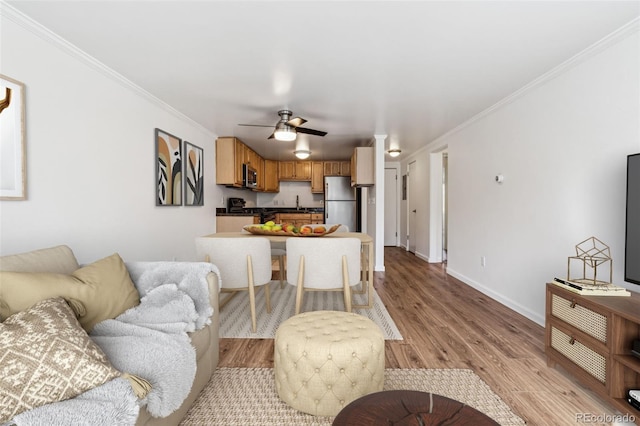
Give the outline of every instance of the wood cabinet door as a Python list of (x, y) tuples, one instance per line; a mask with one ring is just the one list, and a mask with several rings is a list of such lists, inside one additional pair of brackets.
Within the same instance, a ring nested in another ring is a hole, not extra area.
[(295, 180), (305, 180), (310, 181), (312, 173), (311, 172), (311, 161), (295, 161)]
[(279, 178), (281, 180), (291, 180), (295, 179), (295, 162), (291, 161), (280, 161), (278, 166)]
[(323, 162), (312, 162), (311, 193), (324, 193), (324, 177)]
[(236, 175), (235, 156), (236, 152), (235, 145), (235, 139), (228, 137), (221, 137), (216, 140), (216, 184), (223, 185), (236, 185)]
[(340, 164), (340, 175), (343, 176), (350, 176), (351, 174), (351, 165), (350, 161), (341, 161)]
[(243, 172), (242, 167), (244, 159), (244, 155), (245, 145), (239, 140), (235, 138), (235, 184), (239, 186), (243, 186)]
[(373, 157), (373, 147), (355, 147), (351, 162), (351, 186), (370, 186), (374, 185)]
[(278, 222), (283, 224), (290, 223), (297, 227), (307, 224), (311, 224), (311, 214), (305, 213), (299, 213), (301, 214), (293, 213), (282, 213), (277, 215), (278, 217)]
[(266, 183), (265, 182), (266, 178), (265, 173), (265, 160), (261, 157), (257, 155), (256, 154), (257, 162), (257, 168), (256, 166), (257, 172), (257, 191), (264, 192)]
[(278, 161), (272, 160), (264, 160), (265, 166), (264, 165), (265, 172), (265, 185), (264, 192), (279, 192), (279, 184), (278, 165)]

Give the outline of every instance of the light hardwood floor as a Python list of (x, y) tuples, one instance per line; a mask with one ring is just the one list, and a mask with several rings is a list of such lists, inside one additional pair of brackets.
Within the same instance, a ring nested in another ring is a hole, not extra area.
[[(581, 412), (597, 416), (616, 414), (615, 410), (560, 369), (547, 367), (544, 351), (544, 328), (447, 274), (442, 264), (429, 264), (403, 249), (386, 247), (385, 252), (385, 273), (375, 273), (375, 288), (405, 340), (386, 342), (386, 368), (466, 368), (474, 371), (522, 418), (530, 425), (566, 425), (588, 423), (577, 418)], [(220, 367), (273, 367), (273, 339), (221, 339)], [(545, 283), (540, 283), (541, 292)]]

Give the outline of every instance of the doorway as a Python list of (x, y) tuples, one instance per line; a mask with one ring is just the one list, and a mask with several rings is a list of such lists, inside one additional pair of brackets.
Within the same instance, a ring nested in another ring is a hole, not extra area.
[(447, 255), (448, 225), (448, 153), (443, 151), (442, 160), (442, 207), (442, 213), (443, 217), (442, 224), (442, 261), (445, 265), (448, 259)]
[(416, 162), (414, 161), (409, 163), (407, 169), (407, 207), (408, 224), (407, 243), (407, 250), (415, 254), (416, 250), (417, 237), (417, 202), (418, 198), (417, 189), (417, 185), (412, 185), (411, 179), (415, 172)]
[(385, 191), (384, 200), (384, 246), (398, 246), (398, 221), (397, 208), (398, 204), (397, 177), (398, 171), (394, 168), (385, 168), (385, 180), (384, 187)]

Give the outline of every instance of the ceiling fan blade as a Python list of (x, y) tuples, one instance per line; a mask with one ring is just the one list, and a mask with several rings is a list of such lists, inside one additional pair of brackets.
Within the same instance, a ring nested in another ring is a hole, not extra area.
[(296, 117), (294, 118), (293, 118), (288, 121), (287, 122), (288, 125), (295, 127), (301, 126), (303, 124), (307, 122), (307, 120), (300, 117)]
[(273, 127), (273, 125), (263, 125), (247, 124), (237, 124), (238, 126), (242, 126), (259, 127)]
[(313, 135), (320, 136), (324, 136), (328, 133), (327, 132), (311, 129), (308, 128), (296, 127), (296, 131), (300, 133), (310, 134)]

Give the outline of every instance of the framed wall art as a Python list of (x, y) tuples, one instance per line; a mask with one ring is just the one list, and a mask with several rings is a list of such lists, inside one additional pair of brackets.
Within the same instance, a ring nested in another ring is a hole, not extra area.
[(204, 178), (203, 149), (186, 141), (184, 143), (184, 156), (185, 160), (184, 177), (184, 193), (185, 199), (184, 201), (186, 206), (203, 206), (204, 202), (203, 198), (204, 194), (203, 188), (204, 182)]
[(182, 143), (181, 139), (166, 132), (156, 127), (155, 132), (156, 160), (156, 206), (182, 206)]
[(25, 84), (0, 74), (0, 200), (26, 200), (26, 159), (25, 136)]

